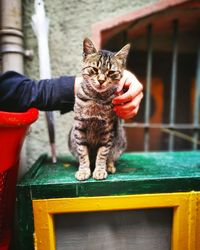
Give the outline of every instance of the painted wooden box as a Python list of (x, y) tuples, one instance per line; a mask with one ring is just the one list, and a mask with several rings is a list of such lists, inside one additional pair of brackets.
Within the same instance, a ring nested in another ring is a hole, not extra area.
[(168, 208), (172, 208), (172, 224), (170, 245), (172, 250), (196, 249), (200, 249), (200, 240), (199, 242), (200, 229), (200, 151), (191, 151), (189, 152), (170, 152), (148, 153), (126, 153), (117, 161), (117, 173), (113, 175), (109, 175), (108, 179), (101, 181), (97, 181), (92, 179), (82, 182), (77, 181), (74, 176), (77, 167), (77, 163), (71, 156), (59, 157), (57, 164), (52, 164), (49, 158), (45, 155), (41, 156), (36, 162), (30, 170), (18, 184), (17, 187), (19, 242), (18, 248), (21, 250), (33, 249), (35, 243), (35, 249), (40, 250), (51, 250), (56, 249), (56, 239), (55, 232), (54, 217), (59, 214), (71, 214), (86, 213), (111, 211), (109, 212), (128, 210)]

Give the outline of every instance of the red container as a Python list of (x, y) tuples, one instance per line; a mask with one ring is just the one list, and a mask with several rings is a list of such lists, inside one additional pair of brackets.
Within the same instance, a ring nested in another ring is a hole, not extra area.
[(21, 113), (0, 112), (0, 250), (7, 250), (9, 247), (11, 235), (13, 216), (14, 207), (15, 201), (15, 189), (20, 157), (21, 148), (30, 124), (37, 120), (38, 116), (38, 111), (35, 109), (29, 109), (27, 112)]

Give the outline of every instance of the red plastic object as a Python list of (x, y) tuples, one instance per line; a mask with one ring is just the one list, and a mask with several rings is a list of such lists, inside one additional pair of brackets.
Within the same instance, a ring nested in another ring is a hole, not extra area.
[(0, 112), (0, 250), (8, 250), (10, 242), (12, 226), (14, 206), (15, 200), (15, 189), (20, 157), (21, 148), (30, 124), (37, 120), (38, 116), (38, 110), (34, 109), (29, 109), (27, 112), (21, 113)]

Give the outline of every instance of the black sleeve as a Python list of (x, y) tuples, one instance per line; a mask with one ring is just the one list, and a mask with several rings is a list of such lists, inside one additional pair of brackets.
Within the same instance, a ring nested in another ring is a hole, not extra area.
[(62, 114), (73, 110), (74, 102), (74, 90), (75, 76), (63, 76), (58, 78), (46, 80), (35, 81), (30, 79), (25, 76), (15, 72), (10, 71), (0, 75), (0, 110), (4, 111), (17, 112), (23, 112), (32, 107), (36, 108), (43, 111), (47, 111), (60, 110)]

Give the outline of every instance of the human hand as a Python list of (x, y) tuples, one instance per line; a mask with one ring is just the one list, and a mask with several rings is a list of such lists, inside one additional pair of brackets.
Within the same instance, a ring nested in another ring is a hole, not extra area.
[[(120, 118), (125, 119), (133, 118), (137, 113), (138, 112), (140, 103), (143, 97), (143, 92), (142, 94), (143, 87), (142, 85), (134, 75), (130, 72), (124, 69), (124, 73), (119, 83), (119, 86), (117, 90), (116, 95), (118, 94), (119, 95), (115, 97), (112, 102), (114, 106), (114, 108), (113, 109)], [(124, 89), (125, 93), (123, 91)]]

